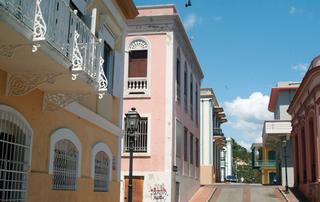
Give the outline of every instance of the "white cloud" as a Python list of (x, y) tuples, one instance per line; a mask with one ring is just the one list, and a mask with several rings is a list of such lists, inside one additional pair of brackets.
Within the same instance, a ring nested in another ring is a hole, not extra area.
[(307, 70), (309, 65), (306, 63), (305, 64), (301, 64), (293, 65), (291, 68), (296, 71), (300, 72), (301, 75), (304, 75), (305, 74)]
[(201, 23), (202, 20), (203, 19), (195, 14), (189, 14), (183, 22), (185, 29), (187, 30), (191, 29), (196, 26), (196, 25)]
[(290, 6), (289, 13), (292, 14), (296, 13), (296, 9), (297, 11), (296, 7), (292, 6)]
[(248, 149), (252, 143), (257, 142), (261, 142), (262, 129), (264, 121), (273, 119), (273, 114), (268, 111), (269, 96), (265, 96), (260, 92), (253, 92), (248, 98), (244, 98), (238, 97), (230, 102), (225, 102), (224, 105), (228, 117), (233, 120), (230, 126), (238, 131), (241, 138), (240, 144)]

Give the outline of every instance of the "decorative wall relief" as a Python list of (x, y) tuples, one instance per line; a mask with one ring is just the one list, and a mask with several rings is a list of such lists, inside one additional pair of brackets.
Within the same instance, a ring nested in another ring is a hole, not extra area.
[(150, 188), (149, 192), (153, 201), (162, 202), (166, 201), (166, 200), (168, 196), (168, 194), (164, 184), (155, 184), (154, 186)]
[(51, 83), (51, 84), (55, 82), (56, 77), (57, 77), (63, 74), (61, 73), (16, 73), (12, 74), (9, 74), (7, 80), (7, 95), (10, 96), (22, 96), (30, 92), (36, 88), (40, 85), (46, 83)]

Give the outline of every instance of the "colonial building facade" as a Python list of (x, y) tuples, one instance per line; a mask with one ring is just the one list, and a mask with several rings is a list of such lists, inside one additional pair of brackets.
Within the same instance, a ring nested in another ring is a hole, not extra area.
[(107, 0), (100, 1), (78, 0), (0, 0), (0, 7), (0, 152), (0, 201), (64, 202), (111, 201), (119, 201), (120, 189), (120, 150), (123, 131), (121, 127), (122, 119), (122, 101), (124, 42), (127, 27), (126, 21), (137, 16), (137, 9), (131, 0), (121, 0), (117, 1)]
[(220, 170), (220, 160), (222, 156), (220, 155), (221, 151), (225, 144), (225, 138), (221, 128), (221, 124), (227, 122), (223, 108), (219, 104), (215, 95), (211, 88), (207, 88), (205, 89), (201, 89), (200, 94), (200, 130), (201, 134), (200, 139), (200, 181), (201, 185), (211, 185), (215, 182), (220, 182), (221, 175)]
[(320, 149), (319, 145), (320, 123), (319, 125), (320, 109), (320, 57), (318, 56), (312, 61), (308, 70), (289, 107), (288, 111), (292, 118), (292, 131), (291, 135), (293, 139), (294, 153), (294, 164), (295, 186), (308, 198), (312, 201), (320, 201)]
[(276, 157), (276, 151), (263, 145), (262, 143), (253, 143), (251, 147), (252, 155), (252, 167), (255, 169), (259, 170), (257, 177), (258, 178), (257, 182), (260, 182), (265, 185), (272, 184), (277, 184), (277, 178)]
[[(139, 14), (137, 18), (128, 22), (128, 35), (126, 39), (126, 53), (124, 79), (125, 77), (124, 96), (124, 113), (135, 107), (142, 117), (135, 142), (133, 166), (134, 181), (133, 179), (134, 190), (133, 197), (135, 201), (188, 201), (199, 188), (200, 154), (200, 121), (199, 117), (200, 85), (203, 74), (190, 42), (174, 5), (144, 6), (138, 8)], [(122, 167), (121, 177), (123, 181), (121, 201), (127, 201), (129, 159), (128, 158), (128, 139), (126, 135), (123, 142)]]
[(276, 86), (271, 89), (270, 102), (269, 100), (268, 110), (274, 114), (274, 120), (266, 120), (264, 123), (262, 135), (264, 145), (276, 151), (276, 156), (277, 180), (280, 185), (286, 186), (286, 178), (285, 174), (287, 171), (288, 186), (293, 188), (294, 184), (293, 153), (292, 139), (290, 135), (292, 129), (291, 124), (291, 116), (286, 112), (300, 84), (299, 82), (278, 82), (277, 86)]

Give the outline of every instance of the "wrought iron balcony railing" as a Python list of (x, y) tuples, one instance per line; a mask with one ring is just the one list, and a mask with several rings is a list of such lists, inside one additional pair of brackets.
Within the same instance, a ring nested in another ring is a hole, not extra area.
[(0, 10), (6, 13), (14, 19), (25, 25), (29, 32), (33, 33), (32, 42), (37, 44), (33, 46), (33, 52), (37, 51), (41, 40), (42, 41), (47, 42), (72, 63), (71, 70), (73, 80), (77, 79), (79, 75), (86, 75), (91, 81), (99, 93), (100, 99), (107, 90), (107, 81), (103, 69), (103, 45), (102, 41), (95, 37), (85, 23), (77, 15), (77, 11), (73, 11), (66, 3), (64, 0), (0, 0)]
[(221, 128), (213, 128), (213, 136), (224, 136), (224, 133), (223, 133)]
[(254, 162), (254, 167), (276, 167), (276, 160), (257, 160), (255, 161)]

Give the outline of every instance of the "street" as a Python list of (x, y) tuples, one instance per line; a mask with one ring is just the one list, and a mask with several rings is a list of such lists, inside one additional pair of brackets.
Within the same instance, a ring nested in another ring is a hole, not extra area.
[(216, 190), (212, 198), (211, 198), (210, 202), (258, 202), (279, 202), (284, 201), (281, 196), (277, 189), (277, 186), (266, 186), (258, 185), (236, 184), (222, 184), (220, 185), (216, 185)]

